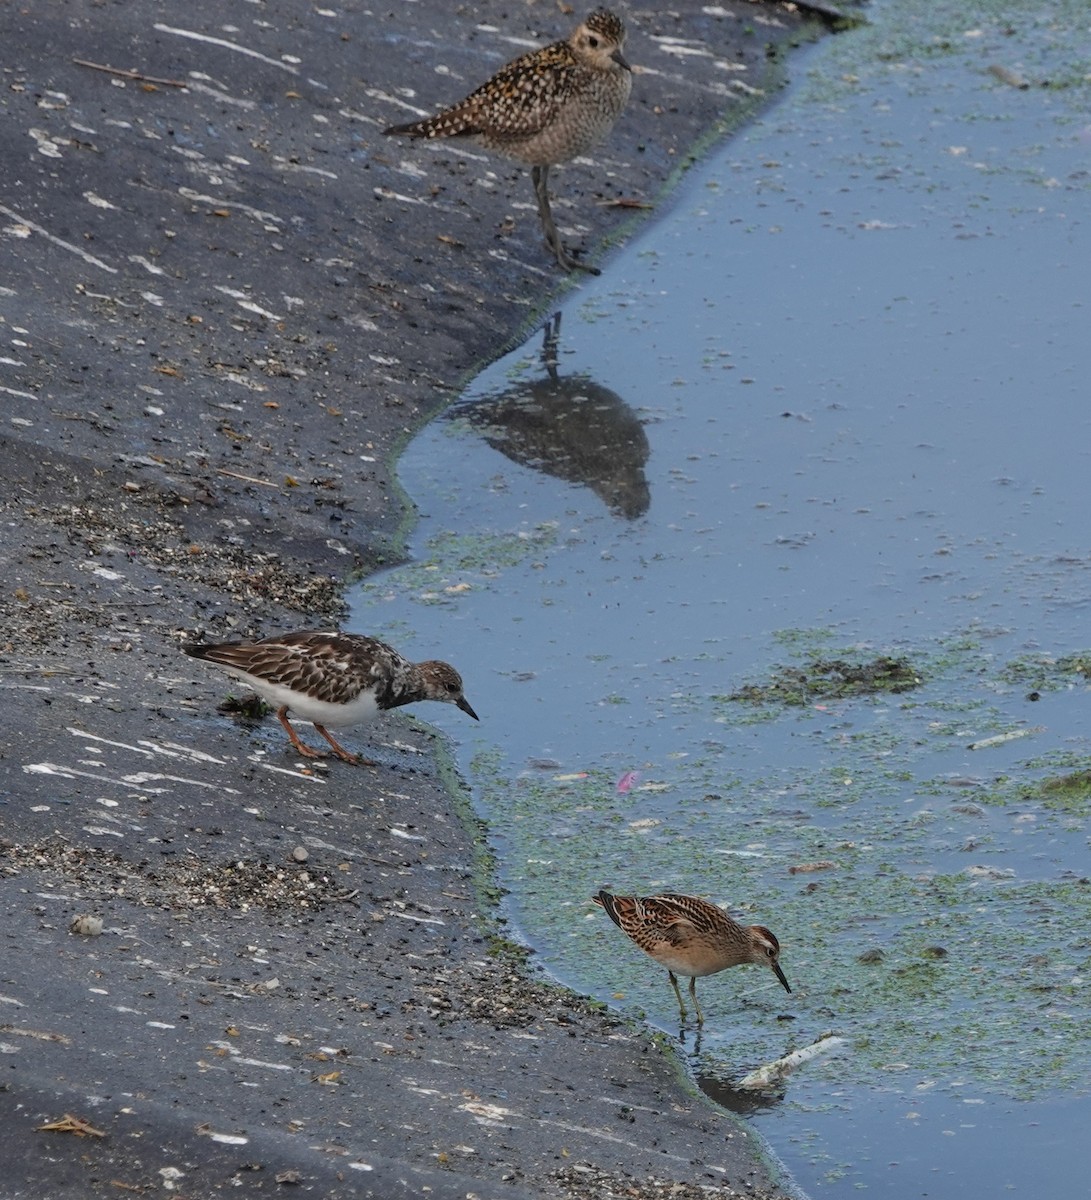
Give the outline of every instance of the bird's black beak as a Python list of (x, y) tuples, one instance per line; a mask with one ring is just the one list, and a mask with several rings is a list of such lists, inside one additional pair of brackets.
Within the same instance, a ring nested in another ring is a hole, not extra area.
[(457, 706), (475, 720), (479, 720), (477, 715), (465, 697), (461, 696), (455, 701)]
[(771, 963), (772, 969), (783, 986), (788, 993), (793, 992), (778, 962), (772, 961)]
[(610, 56), (619, 66), (631, 73), (632, 68), (624, 56), (620, 48), (614, 50)]

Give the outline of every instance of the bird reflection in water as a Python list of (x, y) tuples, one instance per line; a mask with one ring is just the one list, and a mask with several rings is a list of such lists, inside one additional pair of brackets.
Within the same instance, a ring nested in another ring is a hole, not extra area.
[(519, 383), (499, 394), (453, 408), (449, 417), (466, 421), (481, 433), (487, 443), (511, 460), (571, 483), (589, 487), (616, 516), (632, 520), (643, 516), (650, 507), (650, 491), (643, 469), (650, 453), (646, 432), (635, 412), (619, 395), (582, 374), (562, 375), (557, 368), (561, 315), (559, 311), (545, 324), (541, 361), (546, 375), (536, 380)]

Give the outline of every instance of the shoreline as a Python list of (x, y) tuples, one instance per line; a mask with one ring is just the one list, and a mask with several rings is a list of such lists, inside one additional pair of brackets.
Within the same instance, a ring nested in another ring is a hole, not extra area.
[[(183, 1196), (301, 1182), (328, 1196), (614, 1196), (781, 1196), (756, 1137), (700, 1094), (659, 1038), (524, 970), (497, 942), (477, 889), (478, 833), (465, 798), (449, 798), (436, 734), (395, 716), (349, 736), (381, 765), (300, 769), (275, 722), (251, 725), (216, 715), (225, 681), (179, 652), (187, 637), (235, 638), (336, 621), (348, 580), (397, 560), (413, 509), (393, 478), (397, 452), (482, 364), (500, 355), (567, 284), (541, 245), (528, 174), (507, 164), (403, 147), (379, 135), (409, 77), (419, 107), (436, 107), (532, 42), (563, 36), (580, 15), (482, 2), (475, 23), (430, 0), (384, 15), (273, 2), (224, 25), (222, 8), (201, 0), (180, 19), (162, 2), (93, 11), (73, 2), (1, 17), (11, 51), (2, 139), (12, 173), (0, 196), (5, 215), (3, 470), (6, 574), (1, 662), (8, 705), (0, 847), (6, 937), (4, 1110), (8, 1123), (0, 1195), (96, 1195), (171, 1182)], [(592, 249), (636, 226), (610, 206), (620, 199), (663, 200), (693, 148), (729, 124), (725, 61), (753, 88), (806, 27), (789, 9), (737, 3), (738, 19), (711, 16), (694, 3), (666, 16), (626, 11), (631, 61), (644, 65), (627, 112), (593, 162), (557, 172), (554, 207), (568, 242)], [(104, 918), (100, 936), (69, 933), (69, 923), (84, 912)], [(69, 1112), (97, 1133), (40, 1130)], [(438, 647), (464, 674), (472, 701), (472, 665)], [(141, 79), (106, 74), (82, 62), (134, 71)], [(711, 52), (678, 56), (670, 38)]]

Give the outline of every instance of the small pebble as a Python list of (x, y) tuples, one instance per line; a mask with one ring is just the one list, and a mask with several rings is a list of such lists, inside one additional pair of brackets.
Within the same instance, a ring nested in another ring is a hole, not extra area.
[(292, 857), (296, 862), (301, 863), (306, 862), (308, 858), (308, 852), (304, 846), (296, 846), (292, 852)]

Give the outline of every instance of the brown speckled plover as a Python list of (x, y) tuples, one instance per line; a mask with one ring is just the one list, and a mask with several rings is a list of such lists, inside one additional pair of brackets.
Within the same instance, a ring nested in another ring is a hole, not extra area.
[(598, 271), (575, 260), (564, 249), (552, 218), (548, 190), (548, 168), (583, 154), (610, 131), (627, 102), (631, 89), (631, 69), (623, 54), (625, 27), (617, 16), (601, 7), (590, 14), (567, 38), (513, 60), (463, 100), (429, 119), (390, 127), (384, 133), (425, 139), (463, 138), (503, 156), (530, 165), (539, 214), (547, 242), (560, 265), (567, 270), (582, 269), (598, 275)]
[(690, 976), (689, 990), (700, 1026), (704, 1019), (695, 992), (695, 980), (744, 963), (759, 963), (770, 967), (787, 992), (792, 991), (779, 964), (779, 943), (770, 930), (761, 925), (741, 926), (717, 906), (697, 897), (675, 894), (663, 894), (651, 897), (621, 896), (602, 890), (593, 899), (635, 944), (666, 969), (678, 1000), (682, 1021), (686, 1020), (686, 1011), (676, 975)]
[(304, 744), (288, 720), (289, 715), (311, 722), (341, 760), (375, 766), (374, 762), (349, 753), (329, 734), (328, 728), (341, 728), (370, 722), (381, 712), (421, 700), (451, 702), (476, 720), (477, 716), (464, 695), (461, 676), (445, 661), (410, 662), (388, 645), (371, 637), (333, 631), (296, 631), (247, 643), (197, 644), (184, 647), (186, 654), (218, 665), (251, 688), (274, 709), (294, 748), (305, 757), (324, 757), (323, 753)]

